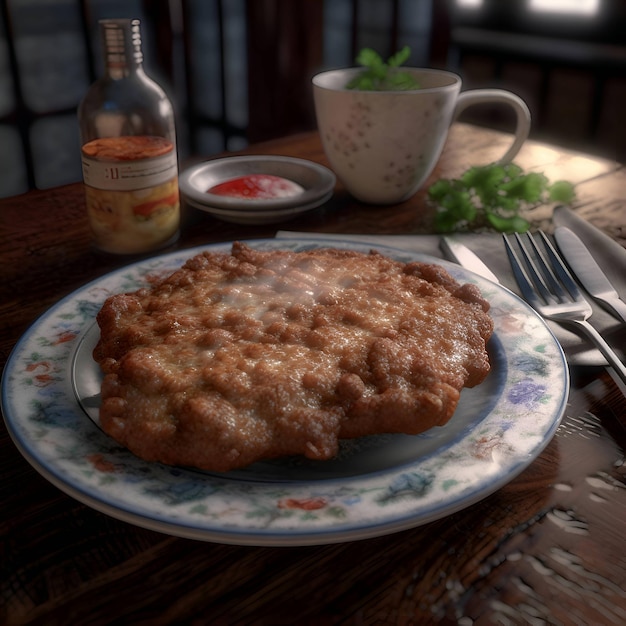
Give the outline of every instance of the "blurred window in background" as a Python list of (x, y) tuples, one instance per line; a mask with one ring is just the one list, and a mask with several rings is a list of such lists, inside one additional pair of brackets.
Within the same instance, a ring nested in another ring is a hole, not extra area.
[[(532, 137), (620, 160), (626, 159), (626, 126), (622, 123), (626, 89), (626, 0), (451, 0), (451, 26), (448, 65), (463, 77), (466, 88), (491, 86), (513, 90), (525, 99), (531, 110), (533, 118)], [(488, 110), (481, 116), (477, 110), (467, 114), (472, 122), (508, 129), (510, 125), (498, 110)]]
[(483, 4), (483, 0), (457, 0), (458, 7), (459, 6), (465, 8), (478, 8), (482, 6)]
[[(592, 16), (598, 14), (600, 7), (600, 0), (528, 0), (528, 8), (532, 11), (547, 13), (556, 13), (585, 16)], [(485, 0), (456, 0), (457, 6), (461, 8), (475, 9), (482, 8), (485, 3)]]
[[(529, 0), (528, 8), (532, 11), (550, 13), (556, 13), (585, 16), (593, 16), (598, 14), (600, 7), (600, 0)], [(481, 4), (483, 0), (478, 0)], [(459, 0), (460, 2), (466, 0)]]

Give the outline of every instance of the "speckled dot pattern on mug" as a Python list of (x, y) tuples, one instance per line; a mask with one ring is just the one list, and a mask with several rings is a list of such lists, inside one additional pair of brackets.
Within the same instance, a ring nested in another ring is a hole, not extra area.
[(315, 92), (318, 121), (326, 153), (336, 174), (352, 194), (363, 201), (382, 204), (401, 201), (414, 193), (431, 171), (440, 155), (452, 117), (460, 84), (450, 84), (442, 91), (423, 90), (406, 92), (371, 92), (325, 89), (319, 89)]

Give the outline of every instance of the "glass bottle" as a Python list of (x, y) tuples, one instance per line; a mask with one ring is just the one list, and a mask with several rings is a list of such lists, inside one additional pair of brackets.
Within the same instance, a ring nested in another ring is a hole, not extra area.
[(99, 21), (104, 49), (105, 73), (89, 89), (78, 108), (83, 176), (88, 217), (96, 248), (116, 254), (140, 254), (166, 246), (178, 238), (180, 220), (177, 152), (173, 108), (164, 91), (144, 73), (139, 19), (109, 19)]

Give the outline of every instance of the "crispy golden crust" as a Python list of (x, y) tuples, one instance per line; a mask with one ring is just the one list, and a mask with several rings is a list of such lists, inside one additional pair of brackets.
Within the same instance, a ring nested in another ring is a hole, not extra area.
[(339, 439), (379, 433), (418, 433), (449, 420), (457, 405), (462, 387), (480, 384), (490, 370), (485, 344), (494, 330), (487, 303), (474, 285), (459, 285), (442, 267), (418, 263), (402, 264), (379, 254), (330, 249), (301, 252), (258, 251), (236, 242), (230, 254), (203, 253), (190, 259), (181, 269), (150, 289), (109, 297), (97, 317), (102, 336), (93, 353), (104, 372), (100, 418), (106, 432), (143, 459), (220, 471), (246, 466), (256, 460), (298, 454), (313, 459), (330, 459), (337, 453)]

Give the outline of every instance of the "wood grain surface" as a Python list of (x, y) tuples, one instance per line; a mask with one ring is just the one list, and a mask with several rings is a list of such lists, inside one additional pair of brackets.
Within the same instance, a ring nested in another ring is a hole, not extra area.
[[(226, 624), (230, 625), (301, 624), (321, 625), (444, 624), (622, 624), (626, 622), (626, 465), (626, 399), (603, 369), (573, 369), (571, 394), (562, 425), (541, 455), (513, 481), (483, 501), (431, 524), (378, 538), (323, 546), (273, 548), (232, 546), (175, 538), (121, 522), (75, 501), (40, 476), (19, 453), (4, 427), (0, 425), (0, 624)], [(105, 257), (91, 249), (81, 184), (0, 200), (0, 362), (2, 366), (22, 333), (53, 304), (87, 282), (129, 262), (128, 258)], [(338, 183), (334, 196), (326, 205), (285, 225), (249, 228), (221, 222), (201, 212), (187, 210), (179, 248), (210, 242), (273, 236), (278, 227), (302, 231), (353, 233), (428, 233), (431, 219), (422, 193), (395, 207), (367, 207), (353, 201)], [(616, 163), (528, 141), (517, 161), (524, 167), (542, 170), (550, 177), (576, 181), (578, 196), (575, 210), (626, 246), (625, 168)], [(457, 175), (472, 164), (494, 161), (510, 140), (508, 135), (460, 124), (454, 127), (433, 178)], [(310, 133), (251, 147), (247, 153), (292, 155), (327, 164), (317, 134)]]

